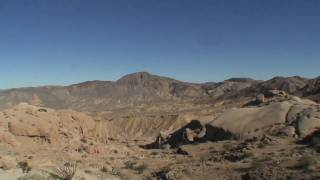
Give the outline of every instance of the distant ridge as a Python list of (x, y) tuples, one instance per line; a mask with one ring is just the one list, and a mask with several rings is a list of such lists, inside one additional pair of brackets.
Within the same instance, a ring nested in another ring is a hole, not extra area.
[(297, 76), (291, 77), (276, 77), (266, 81), (259, 81), (249, 78), (232, 78), (222, 82), (194, 83), (183, 82), (172, 78), (155, 75), (147, 72), (138, 72), (126, 75), (116, 81), (89, 81), (68, 86), (51, 86), (19, 88), (0, 91), (0, 109), (10, 108), (22, 102), (60, 109), (69, 108), (86, 111), (97, 111), (108, 108), (125, 106), (129, 104), (135, 104), (151, 102), (172, 101), (205, 100), (219, 100), (244, 97), (252, 97), (259, 93), (269, 89), (276, 89), (283, 90), (291, 94), (296, 94), (301, 96), (308, 97), (319, 102), (319, 96), (320, 78), (310, 79)]

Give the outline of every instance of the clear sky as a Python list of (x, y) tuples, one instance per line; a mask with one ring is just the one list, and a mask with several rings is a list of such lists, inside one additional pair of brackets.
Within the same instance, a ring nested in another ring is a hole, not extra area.
[(153, 73), (172, 77), (180, 80), (196, 82), (219, 81), (232, 77), (250, 77), (258, 79), (267, 79), (277, 75), (284, 76), (299, 75), (309, 77), (315, 77), (320, 75), (320, 0), (314, 0), (0, 0), (0, 89), (25, 86), (33, 86), (53, 84), (62, 85), (89, 80), (116, 80), (125, 74), (140, 71), (147, 71)]

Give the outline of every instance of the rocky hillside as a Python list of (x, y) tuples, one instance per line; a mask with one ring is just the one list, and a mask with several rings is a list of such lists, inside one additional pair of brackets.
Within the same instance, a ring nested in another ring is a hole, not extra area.
[(310, 80), (307, 84), (303, 89), (302, 88), (300, 93), (304, 96), (314, 100), (318, 102), (320, 102), (320, 77), (318, 77), (318, 78)]
[(45, 141), (50, 144), (55, 144), (60, 146), (62, 144), (67, 144), (66, 141), (80, 141), (81, 139), (85, 139), (92, 138), (94, 135), (95, 121), (90, 117), (82, 113), (71, 110), (64, 110), (58, 111), (51, 109), (42, 107), (38, 107), (30, 105), (26, 103), (20, 103), (19, 105), (15, 106), (11, 109), (8, 109), (0, 113), (0, 142), (14, 146), (21, 145), (21, 141), (18, 139), (24, 137), (28, 138), (32, 138), (40, 140)]
[(207, 83), (199, 84), (184, 82), (169, 78), (150, 74), (145, 72), (138, 72), (140, 73), (129, 74), (114, 82), (110, 81), (91, 81), (68, 86), (50, 86), (14, 89), (0, 91), (0, 109), (4, 109), (12, 107), (22, 102), (27, 102), (33, 105), (37, 105), (59, 109), (71, 108), (82, 111), (99, 111), (130, 106), (134, 106), (141, 103), (177, 101), (200, 100), (214, 100), (218, 99), (222, 100), (227, 99), (247, 96), (252, 97), (261, 92), (271, 89), (276, 89), (283, 90), (291, 94), (298, 94), (302, 96), (310, 97), (317, 100), (319, 96), (319, 78), (310, 80), (305, 78), (297, 77), (291, 77), (287, 78), (281, 77), (277, 77), (267, 81), (257, 81), (252, 79), (242, 78), (234, 78), (218, 83)]
[[(319, 179), (320, 159), (319, 152), (320, 105), (310, 100), (291, 95), (279, 90), (268, 90), (261, 98), (253, 99), (248, 104), (248, 99), (244, 98), (237, 99), (242, 103), (230, 101), (213, 104), (195, 102), (179, 103), (186, 99), (212, 98), (219, 88), (225, 94), (244, 91), (265, 82), (257, 82), (247, 79), (232, 79), (222, 83), (190, 84), (154, 76), (141, 77), (141, 74), (134, 74), (123, 78), (115, 82), (94, 81), (65, 87), (52, 87), (28, 88), (16, 90), (16, 102), (32, 94), (30, 103), (43, 104), (42, 98), (59, 96), (63, 106), (67, 106), (78, 103), (92, 102), (90, 97), (105, 99), (119, 97), (128, 93), (126, 102), (134, 101), (136, 97), (140, 97), (142, 102), (151, 99), (167, 102), (163, 103), (143, 106), (139, 103), (134, 112), (129, 108), (122, 108), (102, 112), (103, 118), (91, 117), (85, 113), (72, 110), (57, 110), (50, 108), (22, 103), (0, 112), (0, 179), (52, 179), (60, 176), (60, 169), (68, 169), (75, 167), (73, 172), (76, 179), (217, 179)], [(156, 88), (179, 83), (192, 90), (178, 90), (183, 94), (178, 95), (164, 88), (160, 91), (170, 93), (155, 96)], [(109, 95), (103, 93), (116, 87), (117, 93)], [(313, 89), (317, 83), (312, 81), (311, 85), (304, 86)], [(199, 96), (193, 92), (205, 92), (203, 96)], [(80, 97), (84, 97), (86, 101), (81, 101)], [(99, 107), (100, 103), (93, 107)]]
[(248, 81), (230, 80), (220, 83), (213, 83), (199, 84), (183, 82), (169, 78), (150, 74), (145, 72), (141, 72), (139, 73), (129, 74), (114, 82), (108, 81), (91, 81), (64, 87), (60, 86), (50, 86), (14, 89), (0, 91), (0, 109), (9, 108), (21, 102), (27, 102), (33, 105), (38, 105), (60, 109), (71, 108), (84, 111), (88, 111), (100, 109), (105, 109), (130, 105), (138, 104), (142, 102), (150, 102), (195, 100), (196, 99), (206, 99), (212, 97), (218, 97), (228, 92), (238, 90), (251, 85)]

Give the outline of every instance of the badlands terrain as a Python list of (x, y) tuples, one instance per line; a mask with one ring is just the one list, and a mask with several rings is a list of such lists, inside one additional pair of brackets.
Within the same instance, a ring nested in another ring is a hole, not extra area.
[(194, 83), (183, 82), (173, 79), (150, 74), (145, 72), (126, 75), (117, 81), (93, 81), (67, 86), (48, 86), (0, 90), (0, 180), (34, 180), (55, 179), (59, 180), (150, 179), (168, 180), (179, 179), (217, 180), (300, 179), (320, 179), (320, 88), (320, 77), (313, 79), (298, 77), (276, 77), (266, 81), (262, 81), (245, 78), (233, 78), (222, 82)]

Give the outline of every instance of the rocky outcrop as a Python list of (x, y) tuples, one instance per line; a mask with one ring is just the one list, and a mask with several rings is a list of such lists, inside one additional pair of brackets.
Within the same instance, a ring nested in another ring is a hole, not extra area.
[(41, 138), (50, 143), (60, 143), (63, 139), (68, 140), (75, 139), (79, 141), (82, 139), (93, 138), (93, 130), (95, 127), (95, 121), (91, 118), (85, 114), (69, 110), (57, 111), (52, 109), (33, 106), (25, 103), (21, 103), (13, 108), (5, 111), (0, 114), (0, 121), (2, 125), (2, 133), (0, 133), (0, 139), (12, 145), (17, 145), (17, 141), (15, 137), (20, 137)]
[(194, 120), (180, 129), (170, 134), (161, 134), (154, 143), (146, 146), (148, 148), (159, 148), (161, 149), (170, 147), (175, 148), (185, 144), (190, 144), (198, 142), (213, 141), (217, 141), (231, 139), (248, 139), (257, 137), (261, 137), (267, 134), (272, 135), (303, 139), (313, 133), (320, 128), (320, 105), (310, 101), (287, 95), (285, 92), (278, 90), (271, 90), (267, 100), (261, 104), (248, 107), (228, 109), (223, 112), (213, 120), (206, 124), (202, 124), (200, 121)]
[(263, 94), (258, 94), (256, 97), (255, 104), (261, 104), (265, 102), (265, 95)]
[(310, 80), (306, 86), (302, 89), (300, 90), (300, 94), (301, 94), (305, 97), (307, 97), (319, 103), (320, 103), (320, 77), (318, 77), (318, 78)]
[(312, 134), (317, 130), (320, 129), (320, 107), (318, 106), (312, 106), (305, 109), (304, 109), (299, 113), (297, 121), (297, 132), (298, 132), (300, 137), (303, 138), (304, 138)]
[(229, 132), (223, 129), (218, 127), (214, 127), (210, 125), (203, 125), (200, 121), (196, 120), (193, 120), (188, 124), (180, 129), (176, 131), (171, 134), (161, 134), (157, 137), (156, 141), (152, 143), (145, 146), (144, 147), (144, 148), (149, 149), (160, 149), (177, 148), (182, 145), (210, 141), (219, 141), (223, 140), (234, 139), (235, 138), (232, 133)]
[(288, 102), (280, 102), (276, 103), (272, 103), (272, 104), (260, 107), (249, 107), (227, 110), (217, 118), (209, 123), (215, 127), (220, 127), (227, 130), (241, 138), (246, 138), (250, 137), (257, 136), (264, 134), (273, 126), (280, 124), (285, 124), (286, 120), (287, 113), (292, 105)]

